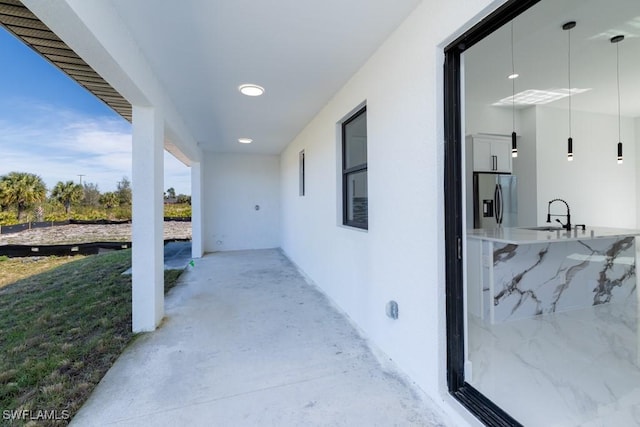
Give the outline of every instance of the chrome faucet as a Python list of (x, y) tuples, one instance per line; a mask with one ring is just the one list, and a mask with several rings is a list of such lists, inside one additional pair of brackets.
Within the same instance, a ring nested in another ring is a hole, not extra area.
[[(569, 231), (571, 230), (570, 213), (570, 209), (568, 204), (565, 200), (557, 198), (548, 202), (548, 204), (547, 223), (551, 223), (551, 216), (565, 216), (566, 218), (566, 224), (562, 224), (562, 222), (558, 219), (555, 220), (560, 223), (564, 229), (568, 230)], [(567, 211), (566, 215), (560, 215), (552, 214), (551, 215), (550, 210), (552, 203), (558, 201), (564, 203), (566, 206)]]

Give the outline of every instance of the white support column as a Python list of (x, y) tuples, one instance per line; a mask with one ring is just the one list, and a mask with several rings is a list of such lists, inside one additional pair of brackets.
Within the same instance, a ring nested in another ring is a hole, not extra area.
[(152, 331), (157, 327), (164, 314), (164, 289), (163, 184), (164, 121), (162, 116), (157, 109), (153, 108), (133, 106), (132, 188), (133, 192), (132, 246), (132, 278), (133, 282), (132, 305), (133, 332)]
[(204, 248), (203, 244), (204, 238), (202, 198), (203, 196), (203, 174), (202, 167), (200, 162), (194, 162), (191, 166), (191, 194), (192, 222), (192, 258), (200, 258), (204, 253)]

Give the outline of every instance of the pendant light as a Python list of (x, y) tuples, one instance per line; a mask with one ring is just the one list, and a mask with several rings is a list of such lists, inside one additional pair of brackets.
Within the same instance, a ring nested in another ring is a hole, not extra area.
[(625, 39), (623, 35), (618, 35), (611, 38), (610, 42), (616, 44), (616, 65), (617, 87), (617, 96), (618, 118), (618, 133), (619, 139), (617, 146), (617, 163), (622, 165), (623, 160), (621, 136), (621, 123), (620, 100), (620, 90), (619, 55), (619, 47), (618, 43)]
[(568, 35), (568, 70), (569, 110), (569, 136), (567, 142), (567, 161), (573, 161), (573, 150), (572, 127), (572, 97), (571, 74), (571, 31), (576, 25), (576, 21), (569, 21), (562, 26), (563, 30), (567, 31)]
[(515, 130), (515, 80), (519, 75), (515, 73), (514, 52), (514, 40), (513, 27), (514, 23), (512, 19), (511, 24), (511, 51), (512, 73), (509, 77), (512, 82), (512, 119), (513, 123), (512, 125), (513, 131), (511, 135), (512, 143), (512, 157), (515, 158), (518, 156), (517, 143), (517, 138)]

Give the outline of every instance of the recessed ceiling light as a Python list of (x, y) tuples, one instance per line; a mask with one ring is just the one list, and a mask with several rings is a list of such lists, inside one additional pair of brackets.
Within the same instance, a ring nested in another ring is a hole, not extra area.
[(248, 96), (259, 96), (263, 94), (265, 89), (260, 86), (253, 84), (243, 84), (238, 87), (238, 88), (241, 93)]
[(250, 138), (240, 138), (239, 137), (238, 142), (244, 144), (248, 144), (254, 141)]
[(519, 74), (518, 73), (514, 73), (510, 75), (509, 74), (508, 79), (515, 79), (519, 77)]

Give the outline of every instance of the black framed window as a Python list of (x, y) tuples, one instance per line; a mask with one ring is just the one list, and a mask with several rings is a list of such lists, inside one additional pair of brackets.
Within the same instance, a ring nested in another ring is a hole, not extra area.
[(305, 196), (305, 150), (301, 150), (299, 153), (299, 196)]
[(367, 167), (367, 119), (365, 106), (348, 119), (342, 125), (342, 178), (343, 224), (363, 229), (368, 229), (368, 190)]

